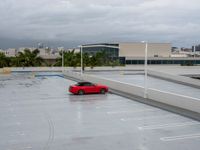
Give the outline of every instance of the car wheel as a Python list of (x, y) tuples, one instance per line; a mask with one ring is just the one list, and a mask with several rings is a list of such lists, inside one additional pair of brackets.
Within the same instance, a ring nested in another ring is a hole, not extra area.
[(83, 90), (79, 90), (78, 93), (78, 95), (83, 95), (84, 93), (84, 91)]
[(101, 94), (105, 94), (106, 92), (106, 90), (105, 89), (101, 89), (100, 92)]

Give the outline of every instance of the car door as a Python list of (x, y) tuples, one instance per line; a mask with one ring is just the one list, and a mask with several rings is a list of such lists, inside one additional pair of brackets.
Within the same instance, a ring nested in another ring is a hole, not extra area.
[(95, 85), (91, 83), (85, 83), (85, 87), (84, 85), (85, 89), (85, 92), (88, 93), (96, 93), (97, 91), (97, 89)]

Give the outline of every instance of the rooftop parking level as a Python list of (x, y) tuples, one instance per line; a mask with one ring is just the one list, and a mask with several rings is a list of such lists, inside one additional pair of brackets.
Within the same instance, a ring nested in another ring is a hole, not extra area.
[[(46, 73), (37, 73), (34, 75), (31, 73), (13, 73), (15, 74), (0, 76), (0, 149), (5, 150), (82, 150), (112, 150), (110, 149), (119, 150), (175, 150), (179, 149), (184, 150), (197, 150), (200, 145), (200, 122), (154, 107), (147, 105), (122, 97), (109, 93), (104, 95), (100, 94), (84, 95), (83, 96), (73, 95), (68, 92), (68, 86), (76, 82), (57, 76), (45, 76)], [(138, 75), (139, 82), (142, 77)], [(133, 76), (127, 76), (131, 78)]]

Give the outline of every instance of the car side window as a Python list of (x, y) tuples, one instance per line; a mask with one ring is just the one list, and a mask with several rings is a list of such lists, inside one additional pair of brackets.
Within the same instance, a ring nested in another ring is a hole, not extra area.
[(82, 83), (77, 83), (76, 85), (80, 86), (84, 86), (84, 84)]
[(91, 83), (85, 83), (85, 86), (93, 86), (93, 84)]

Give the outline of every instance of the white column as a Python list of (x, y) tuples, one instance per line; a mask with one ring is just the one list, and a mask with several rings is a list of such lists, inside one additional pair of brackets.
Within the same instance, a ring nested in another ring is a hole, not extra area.
[(145, 77), (144, 84), (145, 88), (144, 86), (145, 90), (144, 93), (144, 98), (147, 98), (147, 60), (148, 62), (147, 57), (148, 49), (147, 51), (148, 47), (148, 43), (146, 41), (145, 46)]

